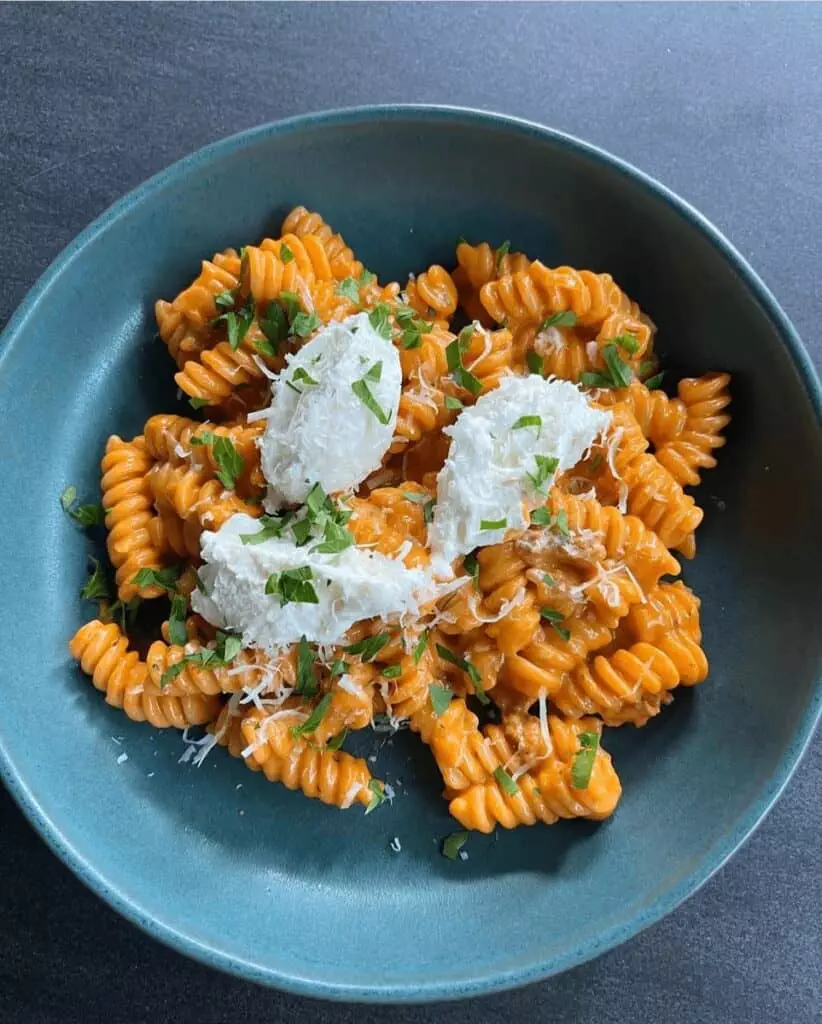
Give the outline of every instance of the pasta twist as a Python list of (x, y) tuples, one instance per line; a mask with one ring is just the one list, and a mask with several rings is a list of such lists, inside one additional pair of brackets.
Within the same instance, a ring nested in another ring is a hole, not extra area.
[(487, 632), (496, 642), (501, 652), (507, 656), (516, 653), (529, 643), (539, 628), (540, 615), (526, 577), (527, 564), (513, 541), (508, 541), (480, 550), (477, 555), (479, 570), (478, 582), (483, 598), (481, 609), (483, 613), (501, 617), (487, 626)]
[[(297, 273), (310, 287), (317, 281), (331, 280), (333, 275), (327, 253), (320, 240), (315, 235), (307, 235), (302, 238), (292, 233), (284, 233), (281, 238), (274, 240), (267, 238), (260, 243), (260, 249), (272, 253), (281, 264), (289, 265), (291, 260), (295, 263)], [(291, 255), (288, 261), (283, 260), (283, 246)]]
[(177, 466), (167, 463), (159, 463), (149, 472), (149, 482), (159, 513), (166, 518), (170, 512), (184, 520), (195, 518), (204, 529), (216, 531), (234, 514), (244, 513), (255, 518), (259, 517), (262, 511), (259, 505), (247, 503), (233, 491), (226, 490), (220, 481), (210, 478), (209, 470), (196, 470), (185, 465)]
[(167, 511), (153, 517), (148, 526), (149, 536), (154, 547), (165, 555), (169, 553), (180, 558), (189, 558), (200, 559), (200, 538), (203, 529), (197, 518), (181, 519), (172, 512)]
[(297, 206), (288, 215), (283, 222), (281, 231), (284, 235), (292, 233), (300, 238), (304, 239), (308, 236), (314, 236), (319, 240), (325, 251), (334, 277), (339, 280), (349, 277), (358, 277), (362, 274), (363, 266), (354, 256), (353, 252), (346, 244), (341, 235), (335, 233), (319, 214), (310, 212), (304, 206)]
[(575, 789), (572, 784), (572, 764), (579, 749), (579, 735), (584, 732), (600, 732), (601, 726), (593, 719), (583, 719), (576, 724), (552, 715), (547, 718), (553, 749), (534, 774), (528, 771), (516, 780), (516, 792), (508, 793), (495, 778), (458, 793), (449, 804), (450, 813), (466, 828), (490, 833), (497, 824), (509, 829), (521, 824), (532, 825), (538, 820), (550, 825), (560, 818), (584, 817), (602, 819), (612, 814), (621, 795), (621, 786), (608, 754), (599, 745), (596, 749), (590, 779), (585, 789)]
[(107, 548), (111, 562), (116, 571), (116, 582), (119, 599), (130, 602), (136, 595), (146, 598), (159, 596), (163, 591), (155, 587), (138, 587), (133, 579), (142, 568), (158, 569), (162, 567), (162, 549), (154, 543), (150, 527), (155, 518), (148, 478), (153, 462), (141, 435), (129, 443), (114, 435), (109, 438), (101, 465), (102, 473), (101, 484), (103, 507), (106, 511), (105, 524), (108, 531)]
[(681, 381), (679, 385), (680, 400), (686, 411), (685, 423), (680, 433), (669, 441), (657, 451), (657, 458), (681, 486), (696, 486), (700, 481), (701, 470), (715, 467), (716, 459), (712, 452), (726, 443), (721, 433), (730, 421), (730, 417), (724, 412), (730, 402), (729, 385), (731, 375), (724, 373), (712, 373), (699, 378), (689, 378)]
[(505, 657), (501, 678), (506, 685), (534, 701), (542, 695), (550, 697), (559, 689), (566, 674), (583, 662), (589, 653), (607, 645), (612, 640), (613, 632), (594, 615), (565, 620), (569, 636), (567, 640), (550, 627), (543, 627), (533, 641), (518, 654)]
[(471, 289), (477, 292), (486, 284), (501, 277), (527, 271), (531, 262), (524, 253), (501, 253), (497, 250), (492, 249), (488, 243), (483, 242), (475, 246), (463, 241), (457, 245), (456, 252), (457, 260)]
[(411, 278), (406, 285), (405, 292), (407, 303), (424, 319), (439, 319), (443, 327), (447, 327), (447, 322), (456, 310), (458, 301), (457, 288), (450, 274), (441, 266), (434, 264), (415, 278)]
[(496, 322), (542, 321), (549, 314), (572, 310), (581, 326), (598, 327), (613, 313), (634, 311), (635, 307), (614, 282), (610, 275), (593, 273), (563, 266), (551, 270), (536, 259), (526, 270), (503, 276), (482, 286), (480, 296), (484, 307)]
[(635, 418), (643, 434), (657, 450), (679, 436), (684, 429), (687, 417), (686, 405), (679, 399), (672, 399), (659, 389), (651, 390), (635, 379), (628, 388), (600, 391), (597, 396), (597, 403), (604, 406), (627, 405)]
[(483, 386), (482, 394), (498, 386), (500, 380), (513, 372), (513, 338), (511, 332), (506, 329), (490, 331), (475, 323), (469, 343), (463, 354), (463, 364), (466, 369), (479, 379)]
[[(208, 726), (209, 731), (214, 735), (218, 745), (226, 748), (232, 757), (241, 758), (246, 745), (242, 730), (242, 712), (238, 712), (230, 702), (224, 705), (216, 719)], [(250, 756), (243, 759), (250, 770), (257, 772), (263, 770)]]
[(633, 607), (627, 617), (626, 624), (636, 639), (658, 644), (671, 631), (681, 632), (697, 642), (701, 642), (701, 632), (699, 612), (701, 601), (681, 580), (674, 583), (662, 582), (648, 592), (645, 604)]
[(525, 372), (529, 353), (535, 353), (541, 361), (543, 375), (577, 382), (582, 374), (597, 368), (598, 360), (597, 345), (581, 339), (574, 330), (551, 327), (541, 330), (539, 323), (524, 322), (513, 325), (512, 362), (519, 372)]
[(311, 311), (313, 304), (309, 289), (309, 283), (301, 274), (296, 260), (285, 263), (271, 250), (248, 245), (245, 250), (241, 273), (240, 288), (242, 296), (250, 296), (258, 306), (277, 300), (284, 291), (296, 294), (300, 299), (304, 308)]
[[(371, 547), (388, 556), (395, 556), (405, 546), (409, 546), (403, 560), (409, 568), (427, 564), (429, 557), (425, 544), (426, 530), (424, 503), (430, 499), (429, 493), (417, 484), (410, 483), (399, 487), (385, 487), (372, 490), (367, 499), (351, 498), (347, 504), (353, 512), (347, 526), (357, 544)], [(419, 496), (416, 501), (406, 496)]]
[(155, 304), (154, 311), (159, 335), (180, 370), (188, 360), (198, 358), (199, 354), (213, 342), (213, 332), (205, 327), (193, 327), (184, 313), (174, 308), (173, 304), (159, 299)]
[(292, 790), (300, 789), (307, 797), (320, 799), (324, 803), (344, 809), (357, 802), (367, 806), (373, 795), (370, 788), (371, 776), (365, 761), (343, 752), (314, 747), (306, 740), (292, 735), (291, 728), (299, 722), (299, 711), (293, 716), (286, 710), (269, 714), (254, 707), (242, 720), (242, 733), (247, 745), (253, 748), (250, 756), (261, 767), (269, 781), (279, 781)]
[(184, 315), (187, 321), (194, 327), (207, 327), (218, 312), (215, 297), (222, 292), (235, 290), (239, 284), (240, 260), (233, 248), (220, 253), (215, 254), (211, 261), (205, 259), (201, 265), (201, 272), (190, 286), (177, 295), (172, 304), (175, 311)]
[(137, 722), (147, 721), (157, 728), (173, 727), (183, 729), (190, 725), (204, 724), (215, 717), (219, 709), (219, 698), (207, 697), (199, 693), (183, 697), (165, 695), (146, 689), (148, 669), (136, 653), (128, 651), (128, 641), (116, 624), (93, 620), (79, 629), (70, 642), (69, 648), (72, 657), (79, 661), (84, 672), (91, 677), (95, 687), (105, 693), (106, 702), (115, 707), (122, 708), (128, 717)]
[(688, 558), (692, 558), (695, 552), (694, 532), (703, 519), (704, 513), (695, 503), (692, 497), (686, 495), (671, 473), (652, 454), (643, 454), (631, 462), (623, 471), (623, 479), (628, 489), (628, 513), (637, 517), (648, 527), (653, 530), (665, 545), (678, 551)]
[(241, 651), (228, 667), (222, 666), (213, 668), (188, 661), (180, 672), (164, 685), (162, 681), (163, 674), (184, 660), (186, 656), (203, 650), (205, 646), (192, 637), (190, 642), (184, 646), (171, 645), (159, 640), (151, 644), (146, 657), (148, 672), (148, 686), (153, 687), (157, 693), (176, 696), (187, 696), (200, 693), (206, 696), (238, 692), (249, 683), (250, 675), (239, 671), (254, 666), (261, 671), (254, 674), (254, 681), (269, 667), (267, 656), (261, 652), (248, 649)]

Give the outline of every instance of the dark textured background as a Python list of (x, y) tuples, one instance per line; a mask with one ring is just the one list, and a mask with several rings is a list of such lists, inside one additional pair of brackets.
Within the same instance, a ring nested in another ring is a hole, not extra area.
[[(56, 3), (0, 6), (0, 219), (3, 265), (0, 281), (0, 325), (64, 244), (116, 198), (177, 158), (230, 132), (299, 112), (371, 102), (420, 101), (473, 105), (531, 118), (581, 136), (642, 167), (698, 207), (727, 234), (771, 286), (819, 364), (822, 125), (822, 7), (787, 4), (489, 5), (396, 4), (144, 5), (68, 6)], [(676, 913), (621, 948), (545, 984), (467, 1004), (391, 1009), (329, 1005), (266, 991), (208, 970), (156, 944), (105, 907), (51, 855), (0, 789), (0, 1022), (11, 1024), (72, 1022), (209, 1024), (294, 1021), (368, 1024), (426, 1022), (691, 1022), (809, 1022), (822, 1020), (822, 854), (820, 850), (822, 746), (818, 737), (778, 806), (734, 861)], [(14, 677), (11, 653), (6, 651), (6, 685), (26, 685)]]

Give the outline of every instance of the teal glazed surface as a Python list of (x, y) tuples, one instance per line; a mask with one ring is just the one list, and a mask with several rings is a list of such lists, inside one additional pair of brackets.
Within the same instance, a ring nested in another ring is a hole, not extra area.
[[(822, 516), (822, 441), (819, 387), (797, 335), (767, 290), (727, 241), (695, 211), (643, 174), (592, 147), (538, 126), (487, 114), (440, 108), (389, 107), (319, 114), (262, 127), (215, 144), (173, 166), (116, 204), (67, 249), (32, 291), (3, 335), (0, 364), (5, 481), (0, 500), (5, 606), (0, 629), (6, 659), (0, 708), (0, 764), (6, 784), (48, 843), (87, 884), (148, 933), (213, 966), (291, 991), (330, 998), (401, 1002), (468, 996), (534, 981), (602, 953), (658, 919), (701, 885), (746, 838), (777, 797), (801, 755), (820, 712), (822, 574), (817, 536)], [(548, 262), (608, 270), (654, 319), (669, 378), (723, 368), (733, 373), (733, 420), (719, 464), (698, 495), (707, 510), (695, 560), (684, 574), (703, 599), (703, 626), (712, 672), (706, 685), (678, 694), (672, 706), (643, 730), (608, 730), (605, 739), (625, 787), (622, 804), (607, 824), (576, 822), (469, 839), (465, 863), (439, 856), (438, 839), (453, 830), (428, 753), (405, 732), (382, 751), (376, 770), (395, 786), (399, 796), (366, 819), (356, 809), (342, 815), (268, 783), (218, 751), (199, 769), (179, 763), (180, 735), (131, 723), (106, 704), (68, 658), (66, 640), (93, 609), (78, 599), (87, 556), (101, 547), (64, 518), (56, 498), (72, 482), (85, 500), (96, 500), (99, 458), (108, 433), (135, 434), (153, 411), (188, 411), (175, 397), (171, 361), (154, 335), (153, 300), (172, 295), (195, 275), (200, 258), (275, 230), (286, 210), (298, 202), (319, 210), (382, 278), (400, 277), (436, 261), (449, 265), (457, 235), (511, 244)]]

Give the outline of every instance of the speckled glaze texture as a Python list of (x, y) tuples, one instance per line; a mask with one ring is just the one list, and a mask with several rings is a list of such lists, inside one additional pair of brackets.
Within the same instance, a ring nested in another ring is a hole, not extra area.
[[(0, 768), (14, 796), (51, 846), (87, 884), (149, 933), (208, 964), (299, 993), (342, 999), (416, 1001), (466, 996), (534, 981), (599, 954), (658, 919), (697, 888), (749, 834), (784, 786), (819, 716), (822, 583), (817, 537), (822, 515), (822, 440), (818, 384), (797, 335), (765, 288), (730, 245), (692, 209), (641, 173), (587, 145), (535, 125), (468, 111), (390, 106), (296, 118), (226, 139), (171, 167), (114, 206), (67, 249), (33, 290), (3, 335), (0, 364), (4, 435), (14, 426), (14, 459), (6, 467), (0, 506), (6, 601), (0, 631), (7, 658), (0, 718)], [(711, 677), (642, 731), (613, 731), (608, 743), (626, 791), (614, 820), (601, 825), (580, 822), (471, 839), (467, 863), (440, 858), (435, 841), (454, 828), (439, 802), (437, 775), (412, 736), (399, 734), (379, 761), (390, 779), (402, 778), (401, 796), (374, 815), (339, 814), (266, 783), (226, 757), (213, 757), (199, 772), (157, 753), (178, 746), (180, 737), (129, 723), (105, 704), (69, 661), (65, 641), (88, 611), (76, 597), (93, 543), (62, 517), (56, 498), (68, 482), (94, 495), (99, 454), (109, 432), (135, 433), (150, 412), (177, 408), (168, 355), (153, 339), (152, 301), (172, 294), (194, 275), (199, 258), (274, 230), (285, 210), (298, 201), (323, 212), (368, 265), (388, 278), (450, 257), (457, 235), (503, 240), (546, 261), (608, 270), (657, 322), (663, 359), (675, 374), (724, 369), (734, 374), (734, 417), (727, 444), (700, 497), (708, 512), (686, 579), (700, 592)], [(114, 764), (111, 736), (120, 737), (129, 760)], [(394, 835), (402, 838), (402, 859), (388, 849)]]

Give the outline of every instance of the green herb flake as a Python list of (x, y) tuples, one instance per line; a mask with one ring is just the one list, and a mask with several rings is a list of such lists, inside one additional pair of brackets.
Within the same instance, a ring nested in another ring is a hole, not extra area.
[(540, 609), (540, 616), (553, 624), (562, 622), (565, 617), (561, 612), (548, 607), (544, 607)]
[(445, 408), (451, 410), (460, 410), (464, 409), (464, 403), (459, 399), (450, 395), (446, 395), (444, 399)]
[(276, 358), (278, 354), (277, 350), (271, 342), (265, 337), (255, 337), (252, 342), (254, 349), (261, 355), (272, 359)]
[(399, 663), (385, 666), (381, 672), (382, 676), (387, 679), (394, 679), (399, 677), (402, 673), (402, 667)]
[(228, 290), (224, 290), (215, 296), (214, 300), (217, 307), (225, 309), (233, 308), (236, 299), (235, 292)]
[(292, 388), (300, 394), (303, 391), (295, 386), (301, 383), (308, 387), (318, 386), (318, 381), (313, 378), (303, 367), (298, 367), (292, 375), (291, 380), (286, 382), (291, 384)]
[(450, 705), (453, 694), (453, 690), (447, 686), (436, 684), (429, 684), (429, 696), (433, 712), (438, 719), (445, 713)]
[(532, 525), (545, 526), (549, 526), (551, 523), (551, 515), (547, 508), (541, 507), (531, 511), (530, 516), (530, 521)]
[(176, 585), (182, 569), (182, 565), (174, 565), (160, 570), (145, 568), (139, 570), (132, 580), (133, 584), (140, 588), (154, 586), (160, 587), (173, 595), (176, 591)]
[(599, 744), (599, 735), (594, 732), (584, 732), (579, 735), (580, 750), (575, 755), (571, 770), (571, 782), (574, 789), (585, 789), (589, 786)]
[(343, 526), (330, 519), (325, 522), (322, 542), (313, 547), (312, 551), (331, 554), (338, 553), (345, 550), (354, 544), (354, 538), (350, 531)]
[(537, 469), (536, 473), (532, 474), (527, 474), (535, 490), (544, 493), (545, 485), (557, 470), (559, 465), (559, 460), (555, 457), (549, 457), (537, 454), (535, 458)]
[(664, 371), (662, 371), (644, 381), (646, 387), (650, 390), (654, 390), (660, 388), (664, 377)]
[(381, 783), (373, 779), (369, 781), (368, 787), (372, 794), (370, 801), (366, 808), (365, 815), (369, 814), (387, 799)]
[(388, 425), (391, 419), (390, 414), (382, 409), (371, 391), (365, 377), (354, 382), (351, 386), (354, 393), (360, 401), (378, 420), (383, 425)]
[(360, 299), (358, 282), (352, 277), (347, 277), (338, 284), (335, 290), (336, 295), (346, 298), (354, 304), (359, 304)]
[(361, 661), (365, 663), (372, 661), (389, 640), (389, 633), (381, 633), (366, 638), (356, 643), (345, 648), (347, 654), (360, 655)]
[(479, 582), (479, 574), (480, 568), (476, 552), (471, 552), (463, 560), (463, 567), (468, 574), (472, 577), (474, 587), (478, 593), (480, 589)]
[(440, 657), (445, 661), (459, 668), (468, 675), (474, 687), (475, 694), (482, 704), (487, 704), (491, 702), (485, 692), (480, 674), (475, 665), (465, 659), (458, 656), (448, 648), (440, 644), (436, 644), (436, 650)]
[(516, 796), (519, 792), (519, 788), (517, 784), (508, 772), (500, 766), (495, 769), (493, 774), (500, 786), (508, 796)]
[(512, 426), (511, 431), (533, 427), (537, 428), (538, 432), (538, 437), (541, 432), (542, 424), (542, 420), (541, 416), (532, 414), (521, 416)]
[(543, 581), (546, 586), (552, 587), (556, 586), (556, 581), (553, 576), (548, 573), (543, 573)]
[(240, 534), (240, 540), (245, 545), (250, 544), (255, 545), (271, 539), (280, 538), (291, 517), (290, 512), (283, 515), (272, 516), (264, 515), (257, 521), (262, 529), (253, 534)]
[(283, 242), (280, 247), (279, 256), (280, 260), (285, 264), (286, 264), (294, 260), (294, 254), (287, 244), (288, 243)]
[(560, 636), (563, 641), (567, 642), (571, 639), (571, 634), (568, 629), (557, 624), (553, 624), (553, 627)]
[(536, 352), (532, 350), (526, 354), (526, 361), (529, 371), (534, 374), (544, 377), (545, 373), (544, 359)]
[(292, 603), (318, 604), (319, 600), (313, 584), (313, 571), (308, 565), (294, 569), (281, 571), (275, 584), (276, 590), (268, 590), (273, 578), (276, 574), (272, 574), (266, 584), (266, 593), (275, 593), (279, 596), (282, 606)]
[(189, 404), (194, 410), (198, 410), (209, 404), (207, 399), (194, 396), (188, 399)]
[(492, 531), (500, 529), (505, 529), (507, 526), (507, 518), (503, 518), (498, 520), (480, 520), (480, 531)]
[(500, 272), (502, 268), (502, 262), (504, 258), (510, 251), (510, 241), (506, 240), (496, 250), (495, 256), (497, 271)]
[(60, 503), (63, 511), (83, 528), (102, 524), (105, 519), (105, 511), (101, 504), (75, 504), (77, 499), (77, 492), (75, 486), (68, 486), (60, 496)]
[(436, 504), (434, 499), (430, 499), (423, 505), (423, 514), (425, 524), (429, 524), (433, 521)]
[(290, 732), (294, 738), (307, 735), (315, 731), (320, 724), (332, 700), (332, 695), (327, 692), (321, 699), (311, 713), (307, 720), (300, 724), (291, 728)]
[(628, 334), (623, 334), (613, 337), (612, 342), (630, 354), (636, 354), (639, 350), (640, 344), (634, 335)]
[(551, 327), (572, 327), (576, 325), (577, 321), (577, 316), (575, 312), (571, 310), (567, 310), (554, 313), (549, 316), (541, 323), (540, 330), (544, 330)]
[(360, 287), (366, 287), (376, 280), (376, 275), (367, 269), (364, 269), (357, 280)]
[(305, 339), (321, 326), (321, 321), (315, 312), (308, 313), (300, 312), (295, 316), (291, 322), (291, 331), (299, 337)]
[(552, 523), (563, 536), (570, 537), (570, 533), (566, 509), (562, 509), (552, 517)]
[(294, 319), (300, 314), (302, 308), (299, 297), (293, 292), (285, 290), (280, 292), (279, 301), (283, 308), (288, 319), (289, 323), (293, 323)]
[(345, 674), (347, 670), (347, 663), (342, 659), (334, 659), (329, 668), (330, 677), (334, 678), (339, 677)]
[(415, 663), (418, 665), (425, 651), (428, 642), (430, 631), (427, 629), (423, 631), (413, 649), (412, 656)]
[(97, 559), (91, 558), (92, 570), (85, 584), (80, 591), (80, 596), (84, 599), (97, 602), (110, 600), (111, 595), (105, 573), (100, 563)]
[(472, 328), (465, 328), (459, 337), (450, 343), (446, 349), (447, 366), (452, 378), (457, 385), (476, 397), (482, 390), (482, 382), (475, 376), (464, 368), (462, 362), (463, 349), (461, 348), (460, 339), (466, 331), (472, 331)]
[(343, 729), (325, 743), (325, 747), (327, 750), (336, 751), (340, 750), (347, 737), (349, 734), (349, 729), (345, 726)]
[(217, 477), (226, 489), (234, 491), (237, 479), (242, 473), (245, 463), (243, 458), (239, 453), (230, 438), (219, 434), (214, 439), (210, 446), (217, 469)]
[(315, 655), (304, 635), (298, 643), (297, 664), (297, 680), (295, 688), (295, 692), (305, 698), (309, 698), (315, 696), (318, 690), (318, 685), (314, 669), (315, 663)]
[(376, 333), (386, 340), (391, 340), (390, 307), (385, 303), (379, 303), (369, 312), (369, 323)]
[(425, 504), (429, 499), (427, 494), (423, 492), (413, 492), (403, 491), (401, 493), (404, 498), (416, 504)]
[(289, 326), (287, 317), (284, 309), (278, 302), (273, 301), (268, 304), (265, 314), (258, 322), (260, 328), (276, 353), (283, 342), (287, 339)]
[(177, 646), (185, 646), (189, 640), (185, 621), (187, 609), (187, 598), (181, 594), (177, 594), (172, 597), (168, 623), (170, 643)]
[(443, 856), (448, 859), (454, 861), (458, 859), (462, 849), (469, 837), (469, 832), (465, 831), (458, 831), (450, 834), (443, 839), (441, 847), (441, 851)]

